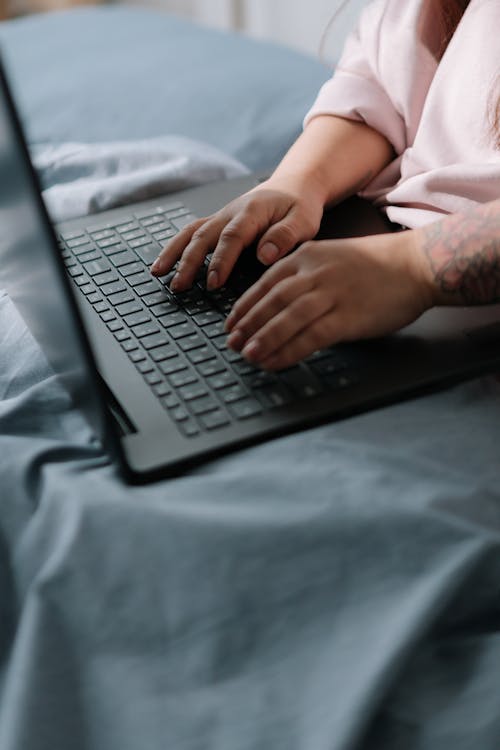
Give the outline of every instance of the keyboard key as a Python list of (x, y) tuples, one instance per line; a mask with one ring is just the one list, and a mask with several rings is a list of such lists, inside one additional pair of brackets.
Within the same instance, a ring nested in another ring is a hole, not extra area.
[[(126, 292), (126, 287), (122, 281), (119, 280), (114, 282), (104, 285), (100, 287), (101, 292), (106, 296), (110, 298), (115, 295), (121, 292)], [(112, 302), (115, 307), (116, 303)]]
[(121, 234), (131, 231), (135, 229), (139, 228), (139, 224), (135, 220), (131, 220), (124, 223), (119, 224), (115, 226), (116, 231)]
[(170, 414), (173, 419), (178, 422), (183, 422), (190, 419), (190, 415), (186, 409), (181, 404), (170, 411)]
[(224, 319), (222, 317), (221, 320), (204, 326), (203, 329), (204, 334), (210, 338), (215, 338), (223, 335), (224, 347), (226, 341), (227, 335), (224, 331), (223, 327), (224, 323)]
[(60, 235), (65, 241), (70, 240), (84, 236), (85, 236), (85, 232), (82, 230), (73, 230), (69, 231), (61, 232)]
[(147, 350), (149, 350), (169, 343), (167, 336), (162, 332), (160, 332), (144, 337), (141, 342), (142, 346)]
[(120, 268), (128, 265), (135, 262), (139, 263), (135, 254), (130, 250), (123, 250), (125, 251), (118, 252), (110, 256), (110, 260), (116, 268)]
[(134, 350), (129, 352), (128, 355), (132, 362), (136, 363), (138, 362), (146, 359), (146, 355), (142, 349), (136, 349)]
[(135, 350), (139, 348), (139, 346), (137, 342), (133, 339), (129, 338), (130, 339), (123, 340), (121, 343), (122, 347), (126, 352), (130, 352)]
[(186, 315), (179, 311), (159, 317), (158, 321), (164, 328), (170, 328), (178, 325), (182, 323), (187, 323), (188, 319)]
[(162, 243), (174, 236), (175, 236), (176, 232), (173, 228), (168, 228), (162, 229), (156, 228), (156, 231), (150, 230), (152, 235), (157, 242)]
[(88, 252), (83, 253), (78, 255), (78, 261), (81, 263), (85, 263), (92, 260), (95, 260), (102, 257), (100, 252), (99, 251), (94, 249)]
[(176, 388), (198, 382), (198, 378), (194, 372), (188, 369), (178, 372), (170, 376), (169, 379), (170, 384)]
[[(200, 374), (203, 377), (207, 378), (221, 372), (226, 371), (226, 365), (220, 360), (216, 358), (213, 358), (206, 361), (201, 362), (197, 365), (197, 369)], [(196, 353), (201, 350), (195, 350)]]
[(109, 305), (105, 301), (101, 300), (94, 305), (95, 312), (101, 313), (109, 309)]
[(200, 397), (208, 395), (208, 391), (205, 385), (199, 381), (194, 383), (183, 386), (178, 389), (179, 393), (184, 401), (191, 401), (195, 399), (199, 399)]
[(149, 360), (145, 359), (140, 361), (136, 363), (136, 367), (141, 374), (145, 374), (154, 370), (154, 368), (152, 364)]
[[(105, 274), (105, 272), (109, 272), (111, 268), (110, 262), (103, 258), (100, 258), (86, 262), (79, 260), (83, 263), (86, 271), (90, 277)], [(112, 278), (109, 280), (113, 280), (117, 277), (112, 271)]]
[(156, 244), (151, 244), (138, 247), (135, 251), (141, 260), (148, 266), (152, 264), (159, 254), (161, 247), (159, 244), (155, 243)]
[(313, 397), (322, 393), (324, 389), (318, 379), (310, 372), (305, 367), (297, 366), (281, 372), (280, 373), (280, 380), (284, 381), (298, 397), (307, 398)]
[(154, 292), (158, 289), (158, 285), (156, 281), (151, 280), (138, 286), (134, 287), (137, 294), (142, 297), (147, 296)]
[(175, 340), (183, 338), (196, 332), (196, 327), (192, 324), (190, 320), (186, 320), (186, 321), (182, 323), (169, 328), (169, 333)]
[(85, 246), (83, 245), (88, 245), (91, 241), (90, 237), (83, 235), (79, 235), (79, 238), (69, 239), (66, 242), (67, 247), (72, 249)]
[(214, 358), (214, 353), (211, 347), (204, 345), (199, 348), (196, 348), (187, 352), (188, 359), (194, 364), (198, 364), (208, 360)]
[(102, 296), (96, 291), (94, 291), (87, 295), (87, 298), (92, 305), (96, 305), (98, 303), (103, 301), (103, 300)]
[(123, 252), (128, 250), (127, 246), (124, 242), (120, 242), (104, 248), (101, 248), (105, 255), (109, 257), (113, 257), (114, 255), (119, 254)]
[[(142, 310), (142, 306), (138, 300), (132, 299), (128, 301), (121, 304), (117, 304), (116, 309), (119, 315), (124, 316), (138, 312)], [(129, 292), (126, 293), (129, 294)]]
[[(139, 339), (145, 338), (149, 341), (148, 337), (159, 332), (159, 328), (155, 322), (147, 322), (142, 324), (134, 326), (133, 331), (134, 336)], [(153, 348), (150, 346), (146, 346), (146, 348)]]
[(87, 231), (92, 237), (95, 241), (101, 241), (113, 237), (115, 233), (112, 228), (106, 227), (92, 227), (87, 229)]
[(133, 261), (133, 262), (120, 266), (119, 270), (122, 276), (126, 278), (129, 282), (129, 277), (135, 276), (137, 274), (141, 273), (143, 268), (143, 264), (139, 261)]
[(127, 277), (127, 282), (130, 286), (135, 287), (140, 287), (140, 285), (149, 284), (153, 284), (153, 286), (145, 292), (142, 293), (146, 295), (149, 291), (153, 291), (158, 288), (157, 284), (154, 282), (152, 282), (150, 274), (141, 266), (141, 270), (139, 272)]
[(122, 328), (121, 330), (117, 330), (114, 334), (116, 340), (120, 342), (131, 341), (130, 334), (126, 329)]
[(240, 384), (236, 384), (221, 391), (220, 395), (226, 404), (232, 403), (247, 397), (249, 392)]
[(156, 224), (164, 222), (163, 214), (154, 214), (143, 217), (140, 221), (140, 224), (145, 227), (150, 227)]
[(229, 408), (230, 412), (238, 419), (247, 419), (262, 413), (262, 407), (256, 399), (252, 398), (248, 398), (236, 402), (230, 405)]
[(166, 375), (170, 375), (176, 372), (186, 369), (187, 365), (180, 355), (176, 355), (167, 360), (160, 362), (158, 366), (162, 372)]
[(97, 245), (102, 249), (109, 248), (120, 243), (120, 238), (117, 236), (115, 236), (100, 240), (97, 240), (94, 235), (94, 239)]
[(80, 287), (84, 286), (90, 282), (90, 278), (85, 274), (83, 274), (78, 276), (73, 279), (74, 283)]
[(146, 238), (146, 234), (141, 228), (137, 227), (129, 231), (121, 232), (121, 236), (123, 240), (124, 240), (129, 244), (133, 240), (140, 238)]
[(178, 340), (178, 344), (181, 349), (186, 352), (204, 345), (205, 341), (198, 332), (197, 332), (189, 336), (186, 336)]
[(276, 384), (263, 387), (257, 390), (257, 396), (265, 408), (275, 408), (283, 406), (291, 402), (293, 399), (290, 389), (283, 384), (277, 382)]
[[(211, 339), (212, 342), (216, 348), (220, 351), (221, 351), (227, 348), (226, 345), (227, 335), (226, 333), (222, 333), (215, 336)], [(207, 328), (202, 329), (205, 331), (206, 329)]]
[(182, 433), (183, 432), (186, 437), (194, 437), (200, 434), (200, 430), (198, 426), (194, 420), (190, 419), (179, 423), (177, 423)]
[(137, 249), (151, 244), (151, 239), (145, 233), (141, 233), (142, 235), (141, 237), (129, 241), (128, 244), (130, 248)]
[(238, 382), (236, 378), (232, 372), (226, 370), (224, 371), (209, 377), (208, 376), (207, 381), (212, 388), (216, 390), (222, 389), (235, 384)]
[(222, 409), (217, 409), (213, 411), (206, 414), (202, 414), (199, 418), (201, 423), (205, 429), (210, 430), (216, 429), (224, 426), (230, 423), (230, 419), (228, 417), (223, 411)]
[(120, 319), (116, 319), (111, 321), (107, 324), (108, 329), (112, 332), (116, 332), (119, 331), (124, 330), (123, 325), (123, 324)]
[(171, 392), (171, 389), (169, 385), (166, 381), (162, 381), (162, 382), (154, 385), (153, 390), (155, 394), (159, 397), (164, 396)]
[(153, 307), (161, 303), (167, 302), (169, 300), (168, 296), (164, 290), (159, 290), (147, 295), (142, 297), (142, 301), (149, 307)]
[(165, 315), (169, 315), (171, 313), (180, 312), (180, 308), (178, 304), (165, 299), (162, 303), (155, 305), (151, 307), (151, 312), (157, 317), (161, 317)]
[(111, 321), (116, 319), (116, 316), (113, 310), (107, 308), (105, 311), (100, 314), (101, 319), (105, 322), (107, 323)]
[(149, 353), (154, 362), (159, 362), (168, 359), (175, 356), (179, 356), (174, 346), (169, 343), (169, 344), (158, 347), (152, 349)]
[(163, 377), (155, 370), (152, 371), (147, 373), (144, 378), (146, 382), (150, 385), (155, 385), (159, 383), (163, 382)]
[(151, 321), (151, 317), (146, 310), (141, 310), (125, 316), (124, 320), (127, 326), (130, 327), (137, 326)]
[(205, 326), (209, 324), (215, 323), (219, 321), (224, 320), (223, 316), (217, 311), (210, 309), (201, 312), (197, 312), (197, 313), (193, 315), (193, 319), (198, 326)]
[(208, 395), (190, 401), (189, 406), (194, 415), (200, 415), (220, 408), (219, 405), (212, 396)]
[(189, 224), (196, 220), (196, 216), (191, 214), (187, 214), (174, 218), (173, 219), (169, 213), (169, 218), (174, 227), (179, 231), (185, 227)]
[(180, 405), (180, 401), (178, 397), (175, 393), (169, 393), (159, 399), (166, 410), (167, 409), (171, 409), (176, 407)]

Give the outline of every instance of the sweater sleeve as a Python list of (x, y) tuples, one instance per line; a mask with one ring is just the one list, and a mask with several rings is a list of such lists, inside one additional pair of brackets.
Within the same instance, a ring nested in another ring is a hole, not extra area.
[(385, 136), (393, 146), (397, 154), (401, 154), (406, 146), (406, 130), (403, 117), (397, 110), (381, 74), (380, 65), (383, 45), (387, 44), (391, 31), (396, 32), (387, 18), (387, 10), (391, 0), (374, 0), (363, 10), (356, 28), (347, 38), (340, 60), (331, 79), (322, 86), (312, 107), (305, 117), (304, 128), (312, 118), (321, 115), (335, 115), (349, 119), (364, 122)]

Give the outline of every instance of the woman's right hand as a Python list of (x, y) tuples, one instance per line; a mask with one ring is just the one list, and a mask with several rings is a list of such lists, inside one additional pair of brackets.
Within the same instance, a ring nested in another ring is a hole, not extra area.
[(263, 264), (270, 265), (293, 249), (297, 244), (311, 239), (318, 233), (323, 211), (323, 201), (306, 185), (294, 183), (293, 179), (270, 179), (231, 202), (212, 216), (196, 220), (184, 228), (166, 245), (150, 270), (156, 276), (164, 276), (177, 264), (176, 273), (170, 285), (172, 291), (179, 292), (190, 288), (208, 253), (213, 252), (207, 272), (207, 288), (212, 291), (225, 283), (243, 249), (257, 240), (257, 257)]

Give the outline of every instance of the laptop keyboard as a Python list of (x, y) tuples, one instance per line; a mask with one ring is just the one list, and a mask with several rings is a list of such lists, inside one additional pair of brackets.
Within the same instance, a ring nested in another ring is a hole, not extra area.
[(60, 234), (59, 240), (63, 258), (69, 274), (119, 343), (165, 410), (169, 413), (183, 435), (193, 437), (289, 404), (294, 400), (311, 398), (329, 390), (346, 387), (359, 379), (339, 347), (316, 352), (304, 362), (279, 373), (267, 373), (246, 362), (240, 354), (227, 348), (223, 324), (235, 301), (249, 284), (242, 273), (234, 273), (226, 287), (208, 293), (205, 286), (206, 267), (201, 270), (192, 289), (175, 295), (168, 289), (171, 273), (161, 281), (152, 277), (148, 269), (168, 239), (195, 218), (182, 203), (172, 201), (113, 225), (95, 226)]

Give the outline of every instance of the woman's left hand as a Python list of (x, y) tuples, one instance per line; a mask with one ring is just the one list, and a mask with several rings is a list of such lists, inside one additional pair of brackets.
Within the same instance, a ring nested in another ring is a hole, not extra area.
[(397, 330), (413, 321), (433, 304), (433, 288), (428, 264), (420, 246), (418, 232), (407, 231), (402, 233), (336, 240), (315, 241), (304, 243), (291, 255), (277, 262), (237, 301), (226, 322), (226, 330), (229, 334), (228, 346), (241, 352), (248, 360), (270, 371), (292, 365), (317, 350), (340, 342), (381, 336)]

